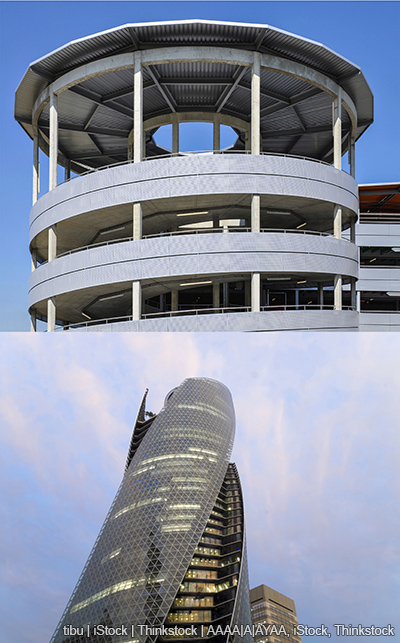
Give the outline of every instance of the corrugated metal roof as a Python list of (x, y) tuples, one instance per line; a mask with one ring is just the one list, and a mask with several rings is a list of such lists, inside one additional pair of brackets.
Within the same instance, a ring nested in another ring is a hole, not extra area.
[[(28, 134), (33, 134), (30, 123), (32, 106), (40, 92), (54, 79), (76, 67), (117, 53), (167, 46), (193, 46), (210, 45), (264, 52), (302, 63), (339, 81), (355, 103), (359, 117), (358, 136), (362, 133), (373, 119), (373, 97), (360, 68), (323, 45), (267, 25), (198, 20), (138, 24), (128, 24), (71, 42), (48, 54), (30, 65), (16, 92), (15, 115)], [(235, 89), (224, 99), (237, 75), (243, 68), (228, 63), (194, 62), (177, 62), (152, 66), (153, 76), (147, 68), (143, 67), (144, 97), (144, 119), (170, 112), (170, 102), (178, 109), (215, 111), (222, 101), (222, 112), (250, 121), (250, 69), (246, 69)], [(113, 139), (119, 140), (119, 147), (133, 124), (133, 69), (125, 69), (90, 78), (60, 95), (59, 106), (59, 121), (75, 129), (70, 130), (71, 144), (63, 133), (63, 148), (66, 153), (77, 154), (77, 139), (82, 138), (81, 153), (85, 153), (89, 135), (102, 137), (101, 151), (112, 156)], [(298, 130), (302, 123), (307, 128), (320, 127), (321, 131), (313, 134), (313, 156), (318, 158), (326, 153), (326, 135), (323, 129), (331, 126), (331, 101), (324, 92), (302, 96), (311, 86), (300, 79), (276, 72), (262, 70), (261, 77), (262, 130), (283, 130), (285, 134), (274, 139), (273, 148), (269, 146), (272, 139), (268, 139), (268, 150), (284, 152), (294, 144), (299, 154), (308, 154), (310, 135), (307, 131), (299, 137)], [(41, 114), (41, 122), (45, 128), (48, 115), (46, 108)], [(292, 101), (296, 108), (285, 109), (285, 99)], [(344, 129), (349, 127), (347, 114), (343, 114)], [(177, 82), (181, 79), (190, 79), (190, 82)], [(93, 165), (101, 164), (100, 157)], [(220, 77), (226, 83), (218, 83)]]

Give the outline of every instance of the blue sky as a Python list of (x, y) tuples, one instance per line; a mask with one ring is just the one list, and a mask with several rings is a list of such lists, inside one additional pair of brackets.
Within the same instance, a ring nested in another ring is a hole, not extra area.
[(356, 178), (360, 183), (399, 181), (398, 151), (400, 142), (398, 108), (400, 102), (398, 75), (400, 62), (399, 43), (400, 11), (398, 2), (285, 2), (234, 2), (128, 2), (34, 2), (2, 1), (0, 5), (1, 18), (0, 49), (2, 92), (1, 109), (1, 169), (2, 197), (1, 216), (2, 246), (0, 274), (2, 293), (1, 330), (28, 330), (27, 299), (27, 283), (30, 267), (28, 248), (28, 218), (31, 205), (32, 143), (14, 119), (14, 93), (29, 63), (72, 40), (130, 22), (196, 18), (265, 23), (323, 43), (361, 67), (375, 97), (375, 122), (356, 145)]
[[(0, 547), (2, 554), (0, 608), (2, 639), (8, 643), (35, 643), (48, 641), (72, 591), (121, 480), (133, 424), (145, 388), (149, 387), (148, 410), (159, 412), (166, 394), (186, 377), (205, 376), (220, 380), (231, 390), (238, 420), (233, 458), (240, 472), (245, 501), (250, 579), (251, 586), (264, 583), (295, 599), (300, 623), (316, 626), (324, 623), (332, 629), (332, 642), (348, 640), (334, 636), (333, 624), (393, 625), (400, 632), (398, 604), (399, 586), (400, 495), (398, 467), (400, 452), (399, 403), (400, 377), (398, 363), (400, 336), (387, 334), (295, 333), (257, 334), (151, 334), (37, 335), (16, 333), (0, 335), (0, 346), (3, 356), (0, 372), (0, 475), (4, 500), (1, 507)], [(302, 643), (311, 643), (316, 639), (304, 637)]]

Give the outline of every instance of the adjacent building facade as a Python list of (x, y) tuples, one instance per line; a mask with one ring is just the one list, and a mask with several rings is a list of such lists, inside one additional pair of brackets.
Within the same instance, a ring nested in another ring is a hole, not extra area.
[(254, 637), (254, 643), (283, 643), (284, 640), (288, 643), (301, 643), (301, 638), (296, 632), (296, 628), (298, 621), (294, 601), (284, 595), (269, 587), (264, 585), (260, 585), (250, 590), (250, 597), (252, 622), (255, 627), (262, 625), (268, 629), (268, 634), (256, 634)]
[[(229, 636), (218, 633), (217, 628), (251, 623), (242, 491), (236, 466), (229, 461), (234, 439), (235, 419), (231, 396), (227, 388), (214, 380), (203, 378), (188, 379), (167, 395), (163, 409), (156, 415), (145, 413), (145, 395), (140, 408), (129, 448), (124, 477), (87, 562), (52, 639), (52, 643), (96, 643), (100, 641), (127, 643), (149, 643), (187, 639), (225, 643)], [(108, 638), (96, 638), (97, 625), (115, 632)], [(251, 634), (241, 638), (235, 635), (228, 639), (234, 643), (252, 643)], [(179, 636), (179, 628), (192, 628), (190, 636)], [(177, 628), (166, 635), (153, 628)], [(126, 627), (126, 633), (118, 634), (118, 628)]]
[[(33, 205), (30, 217), (30, 247), (33, 261), (28, 295), (33, 330), (38, 319), (47, 322), (47, 329), (170, 331), (201, 330), (358, 329), (359, 315), (356, 309), (356, 281), (359, 275), (358, 249), (355, 243), (355, 227), (358, 211), (358, 187), (355, 180), (355, 143), (373, 120), (373, 97), (360, 68), (321, 44), (269, 26), (194, 20), (141, 24), (129, 24), (67, 44), (30, 65), (16, 93), (15, 117), (33, 140)], [(183, 151), (180, 138), (187, 123), (212, 126), (212, 137), (199, 154)], [(49, 156), (48, 192), (39, 189), (39, 164), (44, 154)], [(170, 128), (170, 145), (161, 145), (156, 139), (161, 129)], [(233, 143), (224, 149), (220, 142), (225, 127), (234, 134)], [(342, 170), (342, 155), (349, 153), (349, 172)]]
[(360, 313), (360, 330), (381, 331), (400, 331), (400, 183), (386, 183), (384, 184), (368, 184), (359, 186), (360, 202), (360, 210), (359, 219), (356, 225), (356, 242), (360, 249), (360, 271), (357, 286), (358, 309)]

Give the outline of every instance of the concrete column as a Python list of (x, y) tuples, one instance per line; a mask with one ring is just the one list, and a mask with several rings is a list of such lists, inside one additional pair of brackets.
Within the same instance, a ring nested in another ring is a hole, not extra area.
[(175, 289), (171, 290), (171, 311), (177, 311), (178, 309), (178, 293), (179, 291)]
[(164, 304), (165, 297), (164, 294), (161, 294), (159, 297), (159, 302), (160, 312), (164, 312), (165, 307)]
[(260, 312), (260, 290), (261, 284), (260, 273), (252, 273), (251, 278), (251, 312)]
[(222, 285), (222, 299), (223, 299), (222, 303), (222, 307), (224, 308), (228, 308), (229, 306), (229, 292), (228, 283), (226, 282), (225, 281)]
[(351, 219), (350, 226), (350, 241), (353, 243), (355, 243), (355, 228), (356, 220), (354, 217)]
[(37, 250), (36, 248), (32, 248), (31, 253), (31, 272), (33, 272), (37, 267)]
[(47, 332), (54, 332), (55, 330), (56, 312), (56, 299), (57, 298), (53, 297), (47, 300)]
[(350, 174), (354, 179), (355, 177), (355, 136), (352, 131), (351, 137), (350, 135), (349, 154)]
[(333, 140), (334, 162), (334, 167), (341, 170), (342, 144), (342, 124), (341, 107), (341, 103), (342, 93), (340, 88), (339, 91), (338, 96), (334, 98), (333, 105)]
[(356, 284), (356, 280), (355, 278), (351, 278), (351, 305), (353, 309), (357, 309), (357, 301)]
[(342, 310), (342, 276), (340, 275), (335, 275), (334, 280), (334, 309), (337, 310)]
[(33, 139), (33, 177), (32, 200), (32, 205), (34, 205), (38, 199), (39, 187), (39, 154), (38, 135), (36, 134)]
[(299, 308), (299, 291), (297, 288), (295, 291), (295, 309), (298, 310)]
[(249, 280), (245, 280), (244, 285), (244, 301), (245, 307), (250, 307), (251, 305), (251, 281)]
[(142, 206), (140, 202), (133, 204), (133, 240), (140, 240), (142, 237)]
[(334, 237), (340, 239), (342, 236), (342, 210), (341, 206), (335, 205), (334, 210), (333, 223)]
[(132, 161), (133, 159), (133, 130), (130, 131), (128, 138), (127, 158), (128, 161)]
[(318, 300), (320, 308), (322, 309), (324, 304), (324, 298), (323, 283), (318, 283)]
[(254, 194), (251, 201), (251, 232), (260, 232), (260, 195)]
[(71, 161), (67, 159), (67, 163), (65, 167), (64, 178), (65, 181), (69, 180), (71, 177)]
[(141, 285), (140, 281), (132, 281), (132, 319), (135, 321), (140, 320), (141, 316)]
[(251, 154), (260, 154), (260, 147), (261, 149), (260, 140), (260, 73), (261, 69), (260, 64), (260, 54), (255, 51), (252, 70), (251, 91)]
[(245, 149), (246, 151), (250, 151), (251, 149), (251, 135), (249, 131), (246, 131), (245, 134)]
[(219, 216), (215, 217), (213, 217), (213, 228), (219, 228)]
[(218, 283), (214, 283), (213, 286), (213, 308), (215, 309), (219, 309), (220, 307), (220, 284)]
[(221, 146), (220, 145), (220, 119), (219, 114), (215, 114), (214, 116), (213, 131), (213, 150), (216, 151), (220, 151)]
[(48, 232), (48, 261), (52, 261), (52, 260), (56, 259), (57, 253), (57, 228), (56, 224), (54, 225), (49, 227)]
[(50, 102), (49, 119), (50, 123), (49, 138), (49, 191), (53, 189), (57, 186), (57, 170), (58, 148), (58, 120), (57, 97), (52, 91), (50, 97)]
[(357, 291), (356, 296), (356, 308), (359, 313), (361, 309), (361, 292), (359, 291)]
[(178, 116), (177, 114), (173, 114), (172, 127), (172, 151), (175, 155), (179, 153), (179, 125)]
[(36, 332), (36, 322), (37, 324), (36, 315), (36, 311), (35, 309), (31, 309), (30, 314), (30, 332)]
[(142, 75), (141, 52), (137, 50), (134, 54), (134, 125), (133, 158), (134, 162), (140, 162), (143, 158), (143, 80)]

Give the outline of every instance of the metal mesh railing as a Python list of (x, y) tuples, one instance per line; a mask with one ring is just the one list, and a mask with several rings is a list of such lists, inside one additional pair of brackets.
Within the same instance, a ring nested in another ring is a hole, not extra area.
[[(143, 235), (141, 239), (145, 239), (183, 235), (189, 235), (230, 233), (251, 232), (251, 228), (242, 226), (236, 227), (204, 228), (161, 232), (148, 235)], [(129, 242), (135, 239), (131, 236), (91, 244), (75, 248), (58, 254), (57, 258), (98, 247), (111, 245), (124, 242)], [(299, 229), (290, 229), (262, 228), (259, 233), (299, 234), (302, 235), (313, 235), (334, 238), (331, 233), (318, 231)], [(342, 238), (341, 240), (351, 243), (350, 241)], [(44, 265), (48, 261), (44, 261), (39, 265)]]
[[(227, 150), (198, 150), (183, 152), (179, 152), (175, 153), (171, 152), (166, 154), (143, 157), (142, 161), (147, 161), (172, 158), (182, 158), (190, 156), (196, 156), (223, 155), (232, 154), (236, 155), (240, 154), (247, 155), (251, 155), (251, 150)], [(121, 166), (126, 165), (134, 164), (133, 159), (130, 159), (106, 165), (96, 168), (91, 168), (81, 173), (75, 175), (67, 179), (59, 184), (65, 183), (80, 177), (84, 176), (104, 170)], [(272, 156), (286, 158), (291, 158), (309, 161), (327, 166), (332, 166), (332, 164), (322, 160), (300, 155), (288, 154), (273, 152), (261, 152), (258, 156)]]
[[(214, 308), (210, 307), (181, 309), (176, 311), (168, 311), (148, 313), (141, 315), (141, 320), (164, 318), (168, 318), (186, 316), (196, 316), (208, 314), (221, 314), (247, 312), (252, 312), (250, 306), (236, 306), (234, 307), (224, 307)], [(259, 312), (298, 311), (309, 311), (307, 310), (320, 311), (335, 310), (334, 305), (304, 304), (306, 305), (276, 305), (262, 306)], [(66, 330), (83, 328), (89, 326), (109, 324), (134, 321), (132, 315), (83, 321), (76, 323), (67, 324), (56, 330)], [(354, 311), (357, 309), (352, 306), (343, 306), (341, 310), (337, 310), (337, 312), (350, 311)]]

